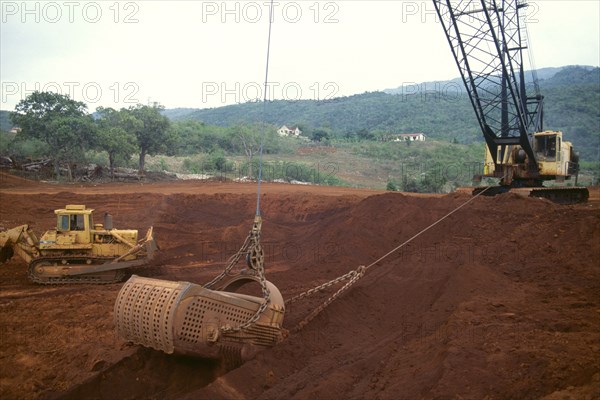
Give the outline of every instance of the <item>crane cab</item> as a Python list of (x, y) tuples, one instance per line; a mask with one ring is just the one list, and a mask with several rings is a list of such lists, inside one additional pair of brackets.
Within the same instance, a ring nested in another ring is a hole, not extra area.
[(573, 147), (571, 143), (563, 140), (562, 132), (558, 131), (546, 131), (535, 133), (533, 137), (533, 150), (536, 156), (541, 177), (555, 177), (549, 179), (563, 180), (568, 179), (573, 175), (577, 174), (578, 170), (578, 157), (573, 150)]
[(539, 182), (549, 180), (565, 181), (578, 174), (578, 156), (574, 151), (572, 143), (563, 140), (563, 133), (559, 131), (544, 131), (533, 134), (532, 147), (538, 170), (532, 173), (529, 167), (530, 162), (524, 150), (518, 145), (505, 146), (504, 152), (499, 146), (497, 158), (500, 169), (495, 165), (491, 154), (487, 145), (483, 176), (499, 178), (507, 174), (506, 170), (510, 170), (511, 180), (533, 180)]

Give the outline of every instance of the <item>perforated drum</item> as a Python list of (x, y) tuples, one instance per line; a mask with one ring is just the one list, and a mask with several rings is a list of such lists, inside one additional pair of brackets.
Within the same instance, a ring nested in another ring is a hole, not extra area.
[(210, 358), (234, 357), (245, 361), (262, 349), (272, 346), (282, 340), (282, 326), (285, 308), (283, 299), (278, 289), (270, 282), (266, 282), (270, 295), (267, 307), (257, 320), (249, 326), (239, 330), (231, 329), (242, 326), (254, 316), (265, 301), (263, 298), (227, 291), (227, 289), (240, 287), (240, 281), (254, 278), (238, 278), (231, 284), (224, 285), (224, 289), (219, 291), (207, 289), (199, 285), (187, 282), (177, 282), (141, 277), (133, 275), (124, 285), (118, 295), (114, 309), (114, 320), (118, 336), (128, 341), (168, 353), (178, 353)]

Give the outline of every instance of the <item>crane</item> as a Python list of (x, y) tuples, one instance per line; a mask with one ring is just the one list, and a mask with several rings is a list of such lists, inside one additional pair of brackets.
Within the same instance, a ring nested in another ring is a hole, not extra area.
[[(486, 154), (482, 177), (500, 178), (500, 186), (475, 189), (474, 194), (485, 189), (488, 194), (497, 194), (513, 190), (535, 197), (544, 197), (559, 203), (585, 202), (590, 195), (586, 187), (577, 187), (577, 178), (579, 171), (579, 158), (571, 142), (563, 141), (563, 132), (544, 129), (544, 97), (540, 92), (533, 66), (531, 83), (526, 81), (524, 56), (531, 53), (529, 48), (524, 9), (528, 4), (519, 0), (432, 0), (450, 46), (486, 144)], [(575, 177), (575, 187), (544, 187), (542, 182), (552, 180), (563, 182)]]

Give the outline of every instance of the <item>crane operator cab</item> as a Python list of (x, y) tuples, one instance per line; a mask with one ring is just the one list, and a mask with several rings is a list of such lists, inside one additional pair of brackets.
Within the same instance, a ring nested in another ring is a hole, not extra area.
[(556, 151), (558, 141), (558, 147), (560, 147), (561, 138), (556, 134), (548, 134), (542, 135), (535, 136), (534, 150), (537, 154), (539, 161), (556, 161), (557, 152)]
[(541, 176), (559, 180), (569, 179), (571, 175), (576, 175), (579, 169), (578, 156), (574, 151), (571, 143), (563, 140), (561, 131), (545, 131), (534, 134), (533, 149), (537, 159)]

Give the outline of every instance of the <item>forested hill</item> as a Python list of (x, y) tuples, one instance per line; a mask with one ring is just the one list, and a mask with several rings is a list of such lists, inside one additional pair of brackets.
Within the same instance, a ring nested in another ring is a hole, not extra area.
[[(436, 92), (427, 86), (425, 91), (415, 92), (415, 88), (407, 88), (403, 93), (393, 94), (381, 92), (371, 92), (323, 101), (308, 100), (292, 101), (278, 100), (271, 102), (267, 108), (266, 122), (276, 125), (298, 125), (306, 131), (325, 128), (334, 136), (349, 137), (379, 132), (398, 133), (425, 132), (430, 138), (442, 140), (455, 140), (461, 143), (467, 143), (483, 140), (468, 98), (457, 90), (461, 87), (453, 80), (454, 84), (449, 86), (440, 85), (444, 90)], [(600, 67), (590, 67), (570, 66), (556, 69), (541, 69), (538, 75), (542, 93), (545, 97), (545, 128), (564, 131), (568, 139), (574, 142), (582, 156), (588, 160), (596, 160), (600, 141)], [(263, 105), (259, 103), (246, 103), (217, 108), (196, 110), (182, 109), (166, 110), (166, 115), (177, 120), (194, 119), (212, 125), (228, 126), (236, 124), (263, 121)]]
[[(308, 100), (294, 101), (272, 101), (267, 108), (266, 122), (276, 125), (299, 126), (309, 138), (316, 131), (326, 132), (329, 138), (357, 138), (362, 139), (375, 138), (379, 134), (424, 132), (429, 138), (468, 144), (483, 139), (468, 98), (464, 94), (459, 80), (436, 82), (441, 91), (435, 91), (436, 81), (404, 88), (404, 92), (398, 89), (391, 89), (386, 92), (373, 92), (321, 101)], [(566, 139), (572, 141), (584, 161), (599, 161), (600, 147), (600, 68), (571, 66), (559, 68), (545, 68), (537, 71), (542, 93), (545, 97), (545, 129), (563, 130)], [(263, 121), (263, 103), (246, 103), (210, 109), (172, 109), (163, 111), (172, 120), (199, 120), (208, 125), (229, 126)], [(7, 111), (0, 111), (0, 130), (7, 131), (12, 127)]]

